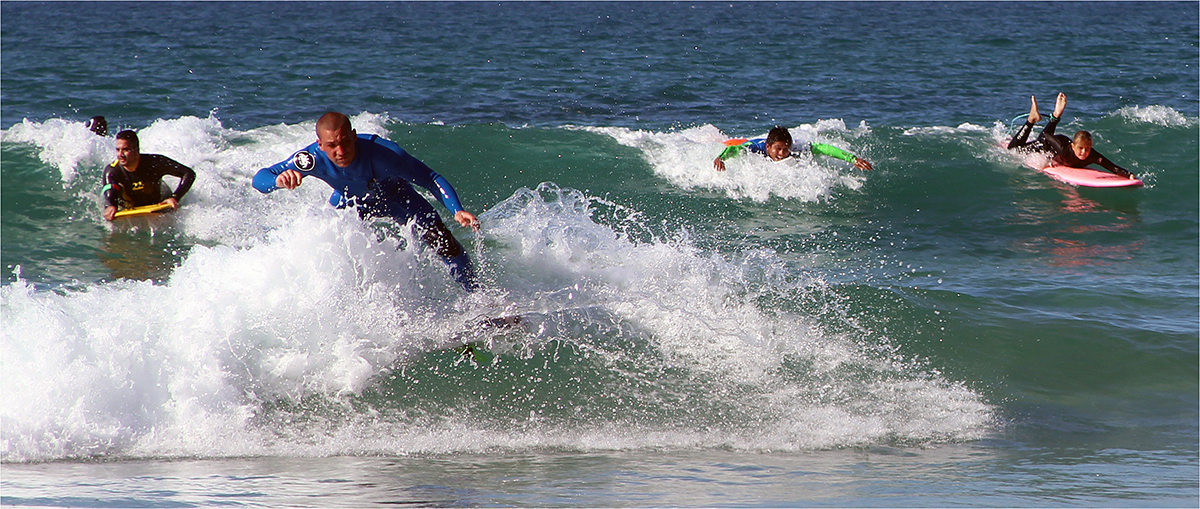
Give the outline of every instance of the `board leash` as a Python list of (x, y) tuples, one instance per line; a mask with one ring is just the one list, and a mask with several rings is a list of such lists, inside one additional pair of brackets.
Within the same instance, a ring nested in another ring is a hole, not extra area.
[[(1010, 121), (1008, 131), (1010, 135), (1016, 132), (1018, 128), (1018, 125), (1024, 125), (1025, 121), (1030, 115), (1027, 113), (1015, 117)], [(1020, 121), (1020, 124), (1017, 122)]]

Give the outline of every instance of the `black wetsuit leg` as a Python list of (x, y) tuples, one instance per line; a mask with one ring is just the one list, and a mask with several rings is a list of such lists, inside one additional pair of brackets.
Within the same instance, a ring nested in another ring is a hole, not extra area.
[(1033, 122), (1027, 121), (1018, 131), (1011, 140), (1007, 148), (1010, 150), (1018, 148), (1023, 148), (1037, 142), (1037, 139), (1033, 142), (1027, 141), (1035, 124)]
[(467, 292), (474, 292), (479, 286), (472, 262), (462, 246), (440, 219), (435, 219), (432, 224), (418, 225), (416, 227), (425, 229), (421, 236), (422, 240), (431, 247), (444, 259), (454, 280), (460, 283)]
[(455, 258), (464, 253), (464, 250), (462, 246), (440, 219), (436, 219), (430, 224), (421, 224), (417, 227), (425, 231), (420, 232), (422, 240), (444, 258), (449, 259)]
[(1055, 136), (1056, 127), (1060, 119), (1052, 115), (1046, 126), (1035, 140), (1031, 141), (1027, 141), (1034, 125), (1033, 123), (1027, 121), (1009, 143), (1008, 149), (1023, 149), (1029, 151), (1050, 151), (1056, 154), (1060, 153), (1065, 147)]
[(448, 268), (453, 279), (462, 285), (467, 292), (475, 292), (479, 286), (472, 262), (465, 250), (435, 212), (431, 210), (424, 213), (396, 213), (390, 214), (375, 208), (364, 207), (359, 209), (360, 218), (391, 216), (398, 224), (403, 224), (414, 218), (413, 233), (442, 257)]
[(379, 190), (378, 195), (386, 198), (366, 198), (358, 205), (360, 218), (373, 217), (390, 217), (399, 224), (405, 224), (413, 220), (413, 234), (438, 253), (446, 263), (453, 278), (462, 285), (467, 292), (474, 292), (478, 287), (477, 278), (471, 261), (465, 250), (442, 221), (430, 204), (408, 187), (406, 192), (397, 186), (390, 189), (380, 189), (378, 184), (373, 181), (372, 185)]

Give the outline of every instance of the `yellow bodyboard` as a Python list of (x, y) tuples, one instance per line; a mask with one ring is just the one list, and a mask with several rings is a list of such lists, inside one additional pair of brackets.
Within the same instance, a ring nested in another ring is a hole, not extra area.
[(169, 204), (161, 203), (125, 209), (116, 212), (114, 215), (114, 219), (125, 217), (130, 217), (156, 213), (172, 207)]

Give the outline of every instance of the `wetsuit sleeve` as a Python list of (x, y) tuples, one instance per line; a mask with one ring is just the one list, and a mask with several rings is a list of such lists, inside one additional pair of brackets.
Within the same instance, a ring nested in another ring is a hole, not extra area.
[(1093, 149), (1088, 159), (1091, 164), (1097, 164), (1109, 171), (1117, 175), (1127, 178), (1131, 176), (1131, 172), (1117, 165)]
[(102, 188), (102, 195), (106, 206), (119, 207), (119, 200), (123, 190), (123, 185), (116, 173), (117, 169), (116, 162), (105, 167), (104, 180), (104, 184)]
[(331, 194), (329, 199), (329, 203), (336, 208), (341, 209), (347, 207), (348, 201), (340, 190), (335, 189)]
[(829, 144), (817, 143), (813, 142), (810, 146), (810, 150), (815, 154), (819, 154), (832, 157), (843, 160), (850, 163), (854, 163), (857, 159), (855, 155), (849, 152)]
[(439, 174), (433, 172), (433, 179), (436, 189), (430, 189), (438, 198), (447, 209), (454, 215), (458, 212), (464, 210), (454, 189), (446, 179)]
[(409, 175), (406, 179), (428, 190), (453, 214), (464, 210), (453, 187), (445, 178), (411, 155), (406, 152), (401, 157), (407, 159), (407, 166)]
[(727, 160), (731, 158), (739, 156), (747, 150), (748, 142), (743, 144), (728, 146), (717, 156), (722, 160)]
[(276, 182), (276, 177), (289, 169), (296, 169), (292, 162), (294, 158), (289, 159), (268, 167), (260, 169), (253, 178), (253, 187), (262, 193), (269, 193), (277, 189)]
[[(276, 184), (276, 177), (284, 172), (288, 170), (299, 170), (295, 164), (296, 156), (294, 155), (289, 159), (268, 167), (260, 169), (255, 175), (252, 182), (254, 188), (264, 194), (272, 192), (279, 189)], [(346, 207), (349, 202), (340, 190), (334, 189), (329, 198), (329, 203), (333, 206), (340, 209)], [(311, 174), (307, 176), (315, 178), (321, 178), (315, 175)], [(306, 149), (299, 152), (306, 152)]]
[(181, 200), (185, 194), (189, 191), (195, 180), (196, 174), (194, 170), (168, 157), (162, 156), (160, 160), (161, 168), (162, 173), (174, 176), (180, 179), (180, 181), (172, 195), (177, 201)]
[(376, 137), (373, 141), (383, 150), (375, 150), (376, 157), (382, 158), (375, 163), (375, 168), (388, 168), (384, 175), (376, 174), (382, 180), (400, 178), (429, 190), (436, 198), (444, 206), (453, 214), (464, 210), (453, 187), (447, 180), (421, 161), (405, 151), (392, 141)]

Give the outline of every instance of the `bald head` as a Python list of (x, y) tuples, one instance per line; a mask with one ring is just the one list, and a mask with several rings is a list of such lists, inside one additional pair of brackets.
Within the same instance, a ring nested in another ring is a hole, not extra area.
[(318, 121), (316, 127), (318, 133), (322, 131), (332, 131), (334, 132), (343, 131), (350, 132), (352, 128), (349, 118), (344, 114), (337, 112), (326, 112)]
[(347, 167), (355, 160), (357, 153), (357, 136), (352, 128), (348, 117), (343, 114), (335, 112), (328, 112), (317, 121), (316, 131), (319, 147), (336, 166)]

